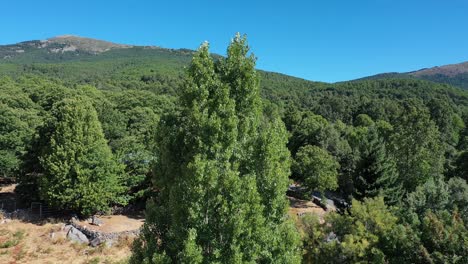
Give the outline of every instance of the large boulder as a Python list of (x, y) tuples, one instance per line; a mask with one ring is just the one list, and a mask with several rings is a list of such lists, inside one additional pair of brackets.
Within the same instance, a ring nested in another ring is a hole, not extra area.
[(67, 238), (72, 241), (82, 244), (89, 244), (89, 241), (87, 237), (80, 231), (76, 228), (75, 227), (71, 227), (68, 232), (67, 234)]

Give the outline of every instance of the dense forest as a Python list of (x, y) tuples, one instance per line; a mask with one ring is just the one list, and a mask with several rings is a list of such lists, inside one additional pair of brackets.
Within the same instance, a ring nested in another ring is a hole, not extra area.
[[(228, 48), (226, 57), (210, 54), (208, 44), (204, 44), (196, 51), (136, 47), (112, 50), (99, 55), (85, 54), (79, 59), (66, 53), (50, 54), (35, 52), (0, 62), (0, 177), (18, 182), (17, 192), (24, 202), (42, 201), (58, 208), (78, 212), (83, 216), (110, 211), (111, 207), (131, 205), (146, 209), (146, 224), (134, 247), (132, 263), (468, 263), (468, 96), (468, 92), (445, 84), (405, 78), (354, 81), (334, 84), (312, 82), (279, 74), (254, 70), (256, 59), (250, 52), (245, 38), (237, 35)], [(294, 217), (287, 215), (286, 191), (293, 182), (303, 187), (305, 198), (318, 191), (319, 196), (333, 195), (343, 200), (338, 211), (327, 214), (324, 221), (311, 214)]]

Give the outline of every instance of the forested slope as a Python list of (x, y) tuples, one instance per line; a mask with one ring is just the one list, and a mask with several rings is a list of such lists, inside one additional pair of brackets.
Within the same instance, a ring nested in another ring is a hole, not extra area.
[[(238, 83), (245, 82), (254, 88), (259, 81), (259, 92), (264, 99), (253, 104), (256, 132), (244, 132), (259, 152), (251, 152), (265, 159), (263, 164), (269, 176), (276, 167), (283, 176), (290, 170), (272, 164), (291, 164), (290, 180), (300, 183), (309, 192), (333, 191), (352, 205), (340, 213), (331, 213), (324, 224), (311, 216), (300, 217), (297, 222), (301, 229), (305, 261), (316, 263), (466, 263), (468, 254), (468, 185), (468, 92), (448, 85), (413, 79), (389, 79), (356, 81), (333, 84), (312, 82), (276, 73), (254, 71), (250, 56), (248, 70), (217, 55), (202, 58), (209, 70), (192, 62), (193, 51), (110, 45), (99, 51), (80, 50), (52, 53), (29, 46), (14, 56), (8, 52), (0, 62), (0, 176), (16, 178), (19, 183), (17, 191), (25, 201), (42, 200), (60, 208), (77, 210), (84, 215), (107, 210), (108, 206), (132, 204), (143, 206), (148, 197), (165, 199), (161, 203), (178, 200), (158, 188), (170, 186), (171, 168), (159, 167), (164, 176), (156, 187), (152, 182), (152, 167), (161, 164), (161, 158), (176, 162), (177, 158), (169, 157), (171, 146), (180, 140), (177, 133), (184, 133), (191, 141), (183, 141), (182, 158), (205, 157), (228, 157), (225, 161), (243, 160), (230, 168), (249, 175), (257, 173), (242, 155), (246, 143), (240, 138), (226, 145), (237, 149), (239, 157), (220, 150), (218, 145), (238, 135), (229, 122), (249, 120), (250, 111), (238, 113), (248, 98), (258, 98), (256, 92), (226, 100)], [(282, 119), (287, 130), (287, 143), (291, 159), (274, 161), (276, 153), (287, 156), (279, 145), (286, 139), (277, 116)], [(230, 129), (225, 138), (211, 138), (221, 125)], [(213, 150), (202, 144), (203, 149), (193, 148), (201, 140), (214, 140)], [(69, 49), (69, 44), (55, 44), (51, 48)], [(253, 199), (264, 199), (260, 191), (258, 196), (248, 196)], [(204, 116), (208, 113), (214, 115), (213, 120)], [(92, 180), (96, 185), (81, 184)], [(205, 256), (216, 258), (207, 250)], [(197, 218), (194, 222), (207, 226)], [(263, 186), (261, 181), (251, 186)], [(270, 219), (266, 212), (261, 218)], [(192, 84), (194, 78), (201, 85)], [(107, 192), (102, 192), (104, 181)], [(282, 223), (281, 216), (274, 221)], [(256, 253), (249, 253), (252, 260)]]

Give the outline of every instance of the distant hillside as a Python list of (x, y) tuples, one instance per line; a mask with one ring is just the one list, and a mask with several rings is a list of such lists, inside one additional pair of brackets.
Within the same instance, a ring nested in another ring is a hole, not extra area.
[[(194, 51), (187, 49), (170, 49), (153, 46), (139, 46), (119, 44), (99, 40), (68, 35), (64, 35), (43, 40), (36, 40), (23, 42), (11, 45), (0, 45), (0, 75), (15, 77), (30, 74), (59, 79), (65, 83), (76, 84), (91, 84), (101, 89), (112, 90), (118, 90), (130, 88), (149, 90), (159, 93), (173, 93), (173, 90), (182, 79), (183, 69), (191, 60)], [(261, 76), (264, 95), (273, 100), (275, 96), (269, 93), (274, 90), (281, 93), (287, 94), (290, 89), (305, 91), (320, 84), (294, 77), (272, 72), (259, 71)]]
[[(88, 38), (69, 35), (64, 35), (42, 40), (32, 40), (9, 45), (0, 45), (0, 63), (11, 63), (15, 64), (20, 63), (28, 64), (35, 63), (56, 63), (69, 61), (86, 60), (96, 60), (107, 59), (110, 57), (129, 57), (136, 56), (138, 57), (149, 54), (141, 54), (140, 50), (164, 51), (172, 53), (176, 50), (165, 49), (154, 46), (137, 46), (120, 44)], [(182, 53), (192, 53), (188, 50), (178, 50)]]
[(381, 79), (419, 79), (442, 83), (460, 87), (468, 90), (468, 62), (462, 62), (464, 63), (446, 65), (423, 69), (411, 72), (403, 73), (385, 73), (367, 77), (361, 79), (361, 80), (372, 79), (370, 80)]
[(23, 63), (42, 62), (51, 62), (61, 60), (72, 59), (80, 55), (91, 55), (101, 53), (116, 48), (127, 48), (132, 46), (116, 44), (104, 41), (97, 40), (69, 35), (65, 35), (63, 36), (59, 36), (45, 40), (35, 40), (23, 42), (11, 45), (0, 46), (0, 61), (5, 62), (19, 62)]
[(446, 83), (452, 85), (461, 87), (468, 90), (468, 62), (463, 62), (465, 63), (454, 64), (437, 67), (430, 68), (408, 73), (408, 75), (418, 78), (431, 81), (442, 83)]

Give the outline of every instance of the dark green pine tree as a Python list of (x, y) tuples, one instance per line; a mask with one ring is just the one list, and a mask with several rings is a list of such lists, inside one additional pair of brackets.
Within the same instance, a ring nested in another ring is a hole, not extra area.
[(65, 99), (57, 103), (52, 110), (53, 118), (50, 125), (52, 132), (39, 160), (43, 170), (43, 174), (39, 179), (39, 193), (41, 198), (50, 204), (62, 208), (76, 210), (85, 216), (108, 209), (110, 203), (117, 202), (122, 189), (119, 177), (123, 174), (123, 167), (115, 161), (105, 139), (96, 111), (87, 98), (81, 97)]
[(148, 202), (145, 224), (140, 237), (135, 244), (130, 263), (300, 263), (300, 256), (297, 232), (286, 219), (287, 204), (285, 198), (289, 172), (289, 154), (286, 147), (287, 136), (283, 123), (277, 119), (272, 122), (262, 122), (262, 110), (258, 93), (258, 78), (254, 68), (255, 58), (246, 56), (248, 50), (245, 39), (237, 35), (228, 49), (228, 57), (215, 66), (207, 44), (203, 44), (192, 60), (180, 98), (182, 109), (180, 114), (165, 117), (160, 122), (157, 163), (154, 169), (154, 185), (160, 192)]
[(361, 144), (360, 149), (360, 159), (356, 167), (354, 185), (355, 193), (355, 197), (361, 200), (366, 197), (372, 198), (378, 196), (383, 196), (387, 204), (394, 204), (400, 200), (402, 195), (401, 188), (401, 184), (398, 183), (398, 173), (394, 159), (387, 153), (385, 144), (374, 127), (370, 127), (367, 135)]

